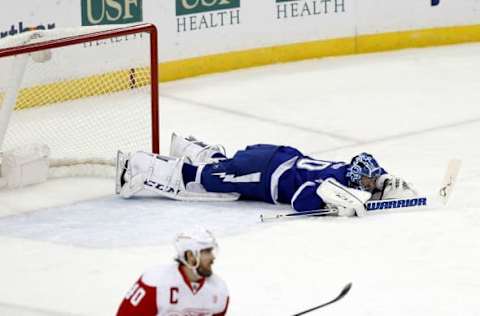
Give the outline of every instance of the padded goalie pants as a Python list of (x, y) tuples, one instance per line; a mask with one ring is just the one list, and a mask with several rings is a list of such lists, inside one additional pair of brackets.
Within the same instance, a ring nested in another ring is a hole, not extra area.
[(233, 192), (241, 194), (241, 199), (263, 201), (270, 203), (274, 203), (270, 190), (271, 186), (272, 173), (284, 162), (294, 157), (303, 155), (296, 149), (291, 147), (262, 144), (249, 146), (244, 150), (239, 151), (230, 159), (223, 160), (218, 163), (205, 165), (201, 174), (201, 183), (208, 192)]

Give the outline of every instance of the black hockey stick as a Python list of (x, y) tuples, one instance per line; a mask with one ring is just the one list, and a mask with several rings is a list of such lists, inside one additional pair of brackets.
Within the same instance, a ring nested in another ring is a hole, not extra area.
[(344, 286), (344, 287), (340, 293), (337, 297), (330, 301), (320, 305), (301, 312), (293, 315), (294, 316), (298, 316), (303, 315), (310, 312), (321, 308), (331, 304), (341, 299), (350, 291), (352, 284), (353, 283), (348, 283), (348, 284)]
[(261, 222), (265, 222), (275, 220), (286, 219), (299, 218), (309, 216), (322, 216), (332, 214), (336, 212), (335, 210), (327, 209), (321, 209), (317, 210), (301, 212), (292, 212), (279, 214), (271, 215), (266, 215), (260, 214), (260, 220)]

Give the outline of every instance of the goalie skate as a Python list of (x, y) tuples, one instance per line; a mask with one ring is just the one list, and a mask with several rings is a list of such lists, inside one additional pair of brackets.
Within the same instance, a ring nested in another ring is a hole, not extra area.
[(115, 178), (116, 180), (115, 193), (119, 195), (122, 187), (125, 183), (124, 176), (127, 170), (128, 166), (128, 155), (123, 153), (123, 152), (119, 150), (117, 151), (116, 168), (116, 173)]

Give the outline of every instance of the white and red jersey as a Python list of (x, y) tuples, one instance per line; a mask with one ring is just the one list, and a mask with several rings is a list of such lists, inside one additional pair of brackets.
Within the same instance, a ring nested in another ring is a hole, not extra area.
[(127, 293), (118, 310), (117, 316), (225, 316), (228, 307), (229, 299), (228, 290), (224, 281), (219, 277), (215, 275), (202, 279), (198, 282), (191, 283), (179, 264), (173, 264), (166, 266), (159, 266), (151, 269), (144, 273), (140, 278)]

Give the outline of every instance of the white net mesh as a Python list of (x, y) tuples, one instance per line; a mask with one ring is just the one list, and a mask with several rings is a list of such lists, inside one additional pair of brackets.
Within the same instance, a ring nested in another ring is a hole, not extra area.
[[(39, 51), (34, 53), (0, 58), (0, 115), (7, 115), (2, 110), (8, 107), (8, 96), (12, 91), (11, 86), (20, 78), (21, 82), (13, 111), (10, 116), (3, 141), (0, 127), (0, 137), (1, 151), (31, 143), (45, 143), (51, 148), (51, 158), (85, 159), (96, 158), (113, 159), (118, 149), (125, 151), (152, 150), (152, 145), (150, 55), (150, 35), (147, 31), (133, 34), (116, 36), (100, 40), (92, 40), (82, 43)], [(73, 30), (54, 30), (37, 33), (25, 33), (0, 42), (0, 48), (13, 47), (27, 43), (40, 42), (85, 34), (90, 34), (104, 29), (86, 27)], [(26, 64), (23, 76), (20, 67), (11, 65), (26, 57)]]

